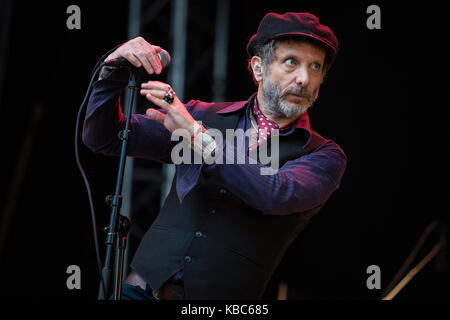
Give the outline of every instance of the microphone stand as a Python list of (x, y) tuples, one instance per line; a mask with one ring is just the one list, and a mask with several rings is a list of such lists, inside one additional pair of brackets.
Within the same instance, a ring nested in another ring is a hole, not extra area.
[(120, 215), (120, 210), (122, 199), (121, 193), (126, 157), (127, 144), (130, 131), (129, 127), (135, 104), (135, 97), (138, 89), (137, 82), (137, 73), (136, 69), (128, 68), (130, 71), (130, 76), (128, 86), (130, 92), (126, 117), (125, 128), (118, 133), (118, 137), (122, 142), (119, 166), (116, 183), (115, 194), (106, 196), (106, 203), (112, 207), (109, 226), (104, 229), (107, 233), (106, 242), (107, 247), (104, 266), (102, 270), (102, 275), (104, 282), (104, 288), (101, 283), (98, 298), (102, 300), (106, 299), (110, 291), (111, 267), (111, 262), (114, 248), (116, 252), (116, 262), (114, 286), (114, 300), (120, 300), (122, 291), (123, 268), (124, 262), (124, 253), (126, 246), (127, 237), (130, 227), (130, 222), (127, 217)]

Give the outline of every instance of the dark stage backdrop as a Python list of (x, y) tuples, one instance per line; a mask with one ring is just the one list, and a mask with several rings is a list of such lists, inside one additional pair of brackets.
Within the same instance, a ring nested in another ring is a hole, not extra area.
[[(438, 218), (448, 223), (448, 120), (444, 115), (448, 108), (448, 14), (438, 2), (362, 2), (284, 1), (232, 1), (230, 15), (229, 67), (226, 97), (230, 100), (245, 100), (256, 90), (247, 71), (245, 47), (265, 12), (307, 11), (317, 15), (323, 23), (331, 27), (340, 41), (340, 51), (334, 66), (329, 73), (318, 100), (310, 112), (312, 128), (340, 144), (348, 156), (348, 167), (341, 186), (289, 250), (269, 286), (265, 298), (275, 298), (278, 282), (288, 282), (290, 299), (377, 299), (409, 254), (422, 232), (431, 221)], [(1, 260), (0, 280), (1, 294), (13, 298), (96, 299), (99, 282), (87, 195), (74, 159), (74, 131), (76, 115), (89, 81), (94, 64), (104, 52), (127, 39), (128, 2), (94, 1), (59, 1), (54, 3), (40, 2), (13, 2), (8, 51), (0, 53), (7, 58), (0, 112), (2, 136), (1, 204), (7, 203), (19, 155), (23, 150), (33, 110), (43, 110), (34, 132), (28, 162)], [(81, 157), (93, 191), (99, 229), (106, 225), (110, 212), (103, 202), (105, 195), (113, 193), (118, 160), (93, 153), (81, 145)], [(447, 256), (429, 263), (395, 299), (449, 298)], [(191, 99), (212, 100), (210, 81), (206, 79), (187, 84), (185, 102)], [(81, 30), (68, 30), (66, 8), (73, 3), (81, 7)], [(368, 30), (366, 7), (376, 3), (381, 9), (381, 30)], [(69, 290), (66, 286), (68, 265), (78, 265), (81, 269), (81, 290)], [(381, 290), (368, 290), (366, 268), (375, 264), (381, 269)], [(197, 45), (203, 38), (193, 36), (188, 42), (188, 66), (199, 56)], [(161, 30), (147, 30), (144, 35), (149, 41), (160, 38)], [(420, 259), (437, 239), (434, 235), (421, 252)], [(169, 38), (157, 43), (169, 49)], [(190, 15), (187, 28), (196, 26)], [(155, 79), (166, 81), (167, 72)], [(102, 233), (100, 248), (104, 250)]]

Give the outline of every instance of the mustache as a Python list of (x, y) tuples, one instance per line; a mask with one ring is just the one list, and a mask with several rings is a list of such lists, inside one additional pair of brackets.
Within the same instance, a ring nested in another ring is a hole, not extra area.
[(299, 86), (298, 87), (288, 88), (285, 91), (282, 95), (282, 97), (283, 97), (289, 94), (292, 94), (304, 96), (305, 98), (310, 99), (310, 95), (311, 96), (305, 87)]

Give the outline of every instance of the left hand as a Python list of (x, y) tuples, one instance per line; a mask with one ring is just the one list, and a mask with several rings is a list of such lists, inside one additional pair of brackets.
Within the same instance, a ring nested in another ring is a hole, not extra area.
[[(162, 124), (171, 132), (173, 132), (177, 129), (185, 129), (181, 131), (182, 135), (189, 139), (193, 134), (198, 124), (189, 113), (183, 103), (181, 102), (173, 91), (170, 85), (157, 81), (149, 81), (145, 83), (142, 83), (140, 93), (144, 96), (151, 102), (157, 106), (167, 111), (167, 115), (155, 109), (151, 108), (146, 110), (146, 115), (152, 119)], [(164, 100), (164, 96), (171, 91), (173, 94), (173, 102), (169, 103)]]

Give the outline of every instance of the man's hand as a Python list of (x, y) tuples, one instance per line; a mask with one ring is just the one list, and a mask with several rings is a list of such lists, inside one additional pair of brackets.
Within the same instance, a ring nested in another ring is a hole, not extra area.
[(143, 66), (148, 73), (151, 74), (155, 73), (160, 74), (162, 70), (162, 66), (159, 57), (156, 55), (161, 52), (161, 47), (152, 45), (143, 38), (141, 37), (137, 37), (127, 42), (118, 48), (107, 57), (106, 60), (116, 59), (122, 57), (129, 61), (133, 65), (138, 68)]
[(177, 129), (185, 129), (177, 132), (189, 139), (200, 127), (200, 126), (189, 113), (184, 105), (174, 93), (173, 98), (173, 102), (170, 104), (163, 99), (165, 95), (172, 90), (170, 85), (157, 81), (149, 81), (145, 83), (142, 83), (140, 93), (157, 106), (167, 111), (167, 115), (155, 109), (151, 108), (146, 110), (146, 115), (152, 119), (162, 124), (171, 132), (173, 132)]

